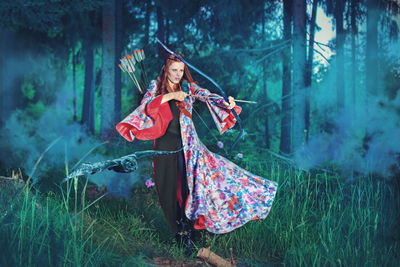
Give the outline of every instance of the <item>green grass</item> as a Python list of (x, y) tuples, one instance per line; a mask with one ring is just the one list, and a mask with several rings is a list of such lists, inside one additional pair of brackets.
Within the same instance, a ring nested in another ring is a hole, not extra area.
[[(359, 178), (353, 182), (344, 182), (342, 178), (332, 175), (304, 172), (272, 160), (264, 161), (243, 161), (239, 164), (252, 172), (279, 183), (278, 192), (270, 213), (264, 221), (252, 221), (228, 234), (214, 235), (203, 230), (197, 232), (195, 244), (198, 248), (210, 246), (212, 251), (229, 259), (229, 248), (233, 248), (233, 254), (239, 265), (260, 266), (272, 265), (295, 266), (396, 266), (400, 259), (400, 233), (398, 223), (398, 212), (400, 205), (397, 186), (390, 182), (372, 177)], [(61, 194), (39, 194), (28, 187), (15, 191), (1, 190), (0, 240), (0, 248), (8, 257), (0, 259), (0, 265), (18, 265), (35, 266), (41, 264), (45, 265), (118, 266), (140, 266), (150, 264), (153, 257), (170, 257), (176, 260), (194, 260), (185, 258), (183, 251), (176, 246), (168, 229), (158, 202), (155, 188), (136, 187), (129, 200), (106, 197), (95, 202), (88, 202), (82, 193), (86, 184), (72, 182), (60, 189)]]
[[(399, 260), (400, 240), (397, 211), (400, 206), (399, 196), (395, 194), (395, 186), (389, 182), (371, 177), (361, 178), (351, 183), (345, 183), (341, 177), (324, 174), (311, 174), (271, 161), (266, 169), (265, 162), (253, 162), (243, 162), (247, 169), (279, 183), (278, 192), (269, 216), (262, 222), (252, 221), (228, 234), (214, 235), (201, 230), (195, 244), (199, 247), (211, 246), (212, 250), (225, 258), (229, 258), (229, 248), (233, 248), (235, 256), (240, 264), (256, 265), (279, 264), (291, 266), (396, 266)], [(182, 252), (174, 246), (170, 249), (172, 237), (167, 228), (154, 189), (136, 188), (130, 202), (125, 205), (126, 214), (114, 221), (116, 229), (126, 229), (130, 222), (140, 217), (142, 223), (141, 227), (147, 230), (141, 235), (135, 237), (139, 243), (144, 242), (149, 256), (161, 255), (182, 259)], [(105, 216), (106, 212), (100, 212), (98, 216)], [(134, 236), (128, 232), (126, 236)], [(131, 245), (131, 251), (135, 250)], [(136, 251), (140, 251), (139, 245)], [(268, 173), (262, 172), (267, 169)]]
[[(230, 234), (221, 236), (218, 241), (215, 248), (217, 252), (227, 256), (227, 248), (232, 247), (240, 258), (253, 259), (262, 264), (277, 262), (290, 266), (396, 266), (399, 261), (400, 244), (397, 211), (400, 206), (399, 196), (395, 194), (393, 187), (387, 182), (369, 177), (361, 178), (353, 183), (344, 183), (340, 177), (323, 174), (314, 175), (289, 168), (282, 169), (280, 165), (272, 164), (266, 177), (279, 183), (278, 192), (269, 216), (262, 223), (252, 222)], [(258, 166), (248, 166), (253, 170), (257, 168), (261, 171), (262, 164)]]
[[(84, 201), (78, 201), (78, 197), (85, 198), (84, 194), (78, 195), (78, 188), (74, 187), (74, 183), (67, 185), (67, 191), (62, 193), (62, 197), (51, 194), (45, 196), (33, 191), (31, 186), (26, 184), (15, 186), (16, 183), (9, 183), (1, 186), (0, 201), (1, 205), (0, 216), (0, 248), (2, 255), (0, 262), (0, 266), (99, 266), (103, 264), (110, 266), (117, 264), (121, 266), (135, 266), (134, 262), (140, 264), (141, 260), (140, 254), (123, 257), (113, 253), (110, 249), (109, 237), (102, 240), (97, 240), (93, 237), (96, 233), (94, 227), (97, 222), (89, 217), (89, 213)], [(73, 193), (76, 197), (72, 197), (71, 186)]]

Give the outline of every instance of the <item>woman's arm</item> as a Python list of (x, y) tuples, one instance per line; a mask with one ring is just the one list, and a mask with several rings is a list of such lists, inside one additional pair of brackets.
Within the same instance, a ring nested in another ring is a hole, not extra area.
[(149, 102), (153, 100), (156, 96), (157, 85), (156, 80), (151, 80), (149, 86), (147, 89), (146, 93), (144, 94), (139, 106), (145, 105)]
[[(227, 130), (235, 125), (236, 119), (231, 110), (229, 110), (233, 108), (238, 115), (241, 111), (241, 107), (237, 106), (233, 98), (230, 97), (229, 105), (222, 97), (217, 94), (211, 93), (208, 89), (200, 88), (196, 83), (191, 83), (189, 87), (190, 93), (193, 95), (198, 95), (197, 99), (198, 99), (206, 103), (208, 108), (217, 127), (217, 128), (221, 134)], [(216, 98), (207, 98), (209, 97), (218, 97)]]
[(133, 141), (133, 136), (141, 140), (148, 140), (157, 138), (164, 134), (170, 120), (172, 120), (172, 115), (168, 103), (160, 103), (163, 99), (163, 95), (156, 96), (157, 86), (156, 81), (152, 81), (139, 106), (116, 126), (117, 131), (128, 141)]
[(213, 93), (212, 93), (208, 90), (200, 87), (196, 84), (191, 82), (190, 86), (191, 94), (195, 95), (200, 97), (195, 97), (201, 101), (206, 102), (212, 101), (210, 102), (212, 102), (218, 106), (229, 109), (235, 108), (236, 104), (233, 97), (231, 96), (228, 97), (229, 101), (229, 103), (224, 100), (220, 95)]

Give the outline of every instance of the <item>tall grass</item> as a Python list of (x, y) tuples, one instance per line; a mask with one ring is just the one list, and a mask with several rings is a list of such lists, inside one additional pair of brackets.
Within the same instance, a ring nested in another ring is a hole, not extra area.
[[(273, 164), (268, 168), (270, 173), (264, 177), (279, 182), (278, 192), (269, 216), (262, 222), (251, 221), (247, 225), (228, 234), (219, 236), (213, 249), (226, 256), (229, 247), (233, 248), (237, 255), (247, 262), (257, 265), (278, 262), (288, 266), (397, 266), (400, 261), (400, 240), (398, 222), (399, 196), (395, 194), (393, 187), (388, 182), (370, 177), (361, 178), (351, 183), (345, 183), (341, 177), (324, 174), (312, 174), (289, 167), (283, 169), (280, 164)], [(263, 163), (253, 163), (247, 167), (260, 174), (266, 169)], [(393, 235), (397, 230), (397, 236)]]
[[(196, 231), (197, 237), (195, 243), (196, 247), (211, 247), (211, 250), (224, 257), (229, 258), (229, 248), (233, 248), (234, 256), (239, 265), (260, 266), (274, 265), (295, 266), (396, 266), (400, 259), (400, 233), (398, 223), (398, 211), (400, 206), (398, 187), (387, 181), (370, 177), (360, 178), (352, 182), (345, 182), (342, 177), (326, 174), (305, 172), (269, 159), (262, 161), (241, 161), (240, 165), (252, 172), (279, 183), (279, 188), (270, 213), (264, 221), (250, 221), (242, 227), (224, 235), (214, 235), (204, 231)], [(41, 264), (55, 266), (75, 265), (80, 266), (140, 266), (152, 264), (152, 257), (166, 256), (179, 260), (186, 260), (183, 251), (176, 246), (173, 241), (174, 237), (169, 231), (158, 202), (155, 188), (138, 187), (133, 191), (130, 201), (113, 198), (105, 198), (90, 203), (85, 200), (85, 188), (87, 184), (72, 180), (57, 194), (40, 195), (27, 185), (17, 190), (0, 190), (0, 244), (1, 254), (7, 257), (0, 257), (0, 265), (15, 266), (35, 266)]]
[[(362, 177), (352, 182), (346, 182), (341, 176), (322, 173), (305, 172), (270, 159), (266, 161), (242, 161), (241, 165), (252, 172), (279, 183), (278, 192), (270, 213), (264, 221), (250, 221), (242, 227), (224, 235), (214, 235), (204, 231), (197, 231), (196, 247), (206, 247), (229, 259), (229, 248), (233, 248), (234, 255), (240, 265), (261, 266), (277, 264), (287, 266), (397, 266), (400, 261), (400, 238), (398, 222), (399, 196), (393, 183), (372, 177)], [(129, 236), (139, 244), (148, 244), (142, 250), (153, 249), (153, 254), (168, 256), (181, 261), (184, 257), (182, 251), (172, 244), (173, 237), (166, 227), (162, 212), (159, 206), (154, 187), (153, 189), (135, 189), (128, 212), (119, 215), (119, 219), (114, 220), (113, 225), (116, 229), (126, 229), (130, 225), (136, 225), (135, 229), (146, 229), (139, 235), (125, 231), (124, 240)], [(136, 246), (131, 242), (130, 251), (140, 251), (140, 245)]]
[(139, 258), (131, 256), (122, 258), (110, 252), (108, 238), (94, 241), (96, 219), (90, 218), (85, 199), (85, 190), (78, 190), (78, 184), (77, 180), (66, 185), (66, 191), (61, 190), (61, 198), (52, 193), (44, 196), (33, 190), (29, 183), (23, 184), (16, 188), (18, 177), (14, 177), (15, 182), (2, 185), (0, 197), (1, 208), (0, 221), (0, 234), (1, 238), (0, 245), (1, 255), (0, 266), (90, 266), (111, 265), (117, 262), (121, 265), (135, 266), (141, 262)]

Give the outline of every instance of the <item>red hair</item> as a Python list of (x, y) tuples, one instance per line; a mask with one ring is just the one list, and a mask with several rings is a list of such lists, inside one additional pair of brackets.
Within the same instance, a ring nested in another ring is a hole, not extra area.
[[(169, 55), (166, 59), (165, 64), (164, 64), (158, 77), (157, 78), (157, 88), (156, 95), (164, 94), (170, 92), (178, 91), (182, 91), (182, 83), (185, 79), (188, 83), (196, 83), (193, 79), (186, 64), (184, 64), (184, 74), (181, 80), (178, 85), (174, 88), (170, 88), (169, 83), (168, 85), (167, 77), (168, 71), (171, 65), (175, 62), (183, 62), (175, 56), (173, 55)], [(185, 109), (185, 102), (183, 101), (180, 102), (176, 101), (176, 105), (180, 111), (186, 115), (190, 118), (191, 118), (191, 114)], [(183, 56), (179, 54), (180, 57), (183, 58)]]
[[(159, 76), (157, 78), (157, 88), (156, 95), (164, 94), (168, 92), (177, 91), (181, 91), (182, 89), (182, 81), (185, 80), (189, 83), (196, 83), (193, 79), (186, 64), (184, 66), (184, 74), (181, 80), (176, 88), (169, 88), (167, 78), (168, 71), (173, 62), (183, 62), (177, 58), (177, 57), (173, 55), (170, 55), (166, 58), (165, 63), (161, 69)], [(180, 54), (178, 55), (182, 58), (184, 57)]]

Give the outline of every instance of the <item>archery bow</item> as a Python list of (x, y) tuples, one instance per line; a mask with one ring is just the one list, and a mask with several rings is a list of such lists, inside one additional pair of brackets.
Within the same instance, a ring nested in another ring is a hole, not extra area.
[[(200, 98), (218, 99), (222, 98), (221, 97), (209, 96), (195, 95), (191, 95), (192, 94), (188, 95), (188, 96)], [(235, 102), (241, 102), (246, 103), (257, 104), (257, 102), (256, 101), (252, 101), (244, 100), (235, 99)]]
[[(210, 81), (219, 91), (221, 95), (228, 104), (229, 100), (226, 94), (218, 84), (210, 77), (185, 60), (181, 57), (171, 50), (156, 37), (156, 41), (169, 53), (175, 56), (176, 57), (189, 67), (191, 68)], [(231, 146), (229, 150), (230, 155), (234, 147), (238, 142), (240, 138), (244, 136), (245, 133), (241, 123), (241, 119), (240, 118), (234, 109), (230, 109), (236, 119), (238, 124), (239, 124), (240, 129), (240, 133), (239, 134)]]

